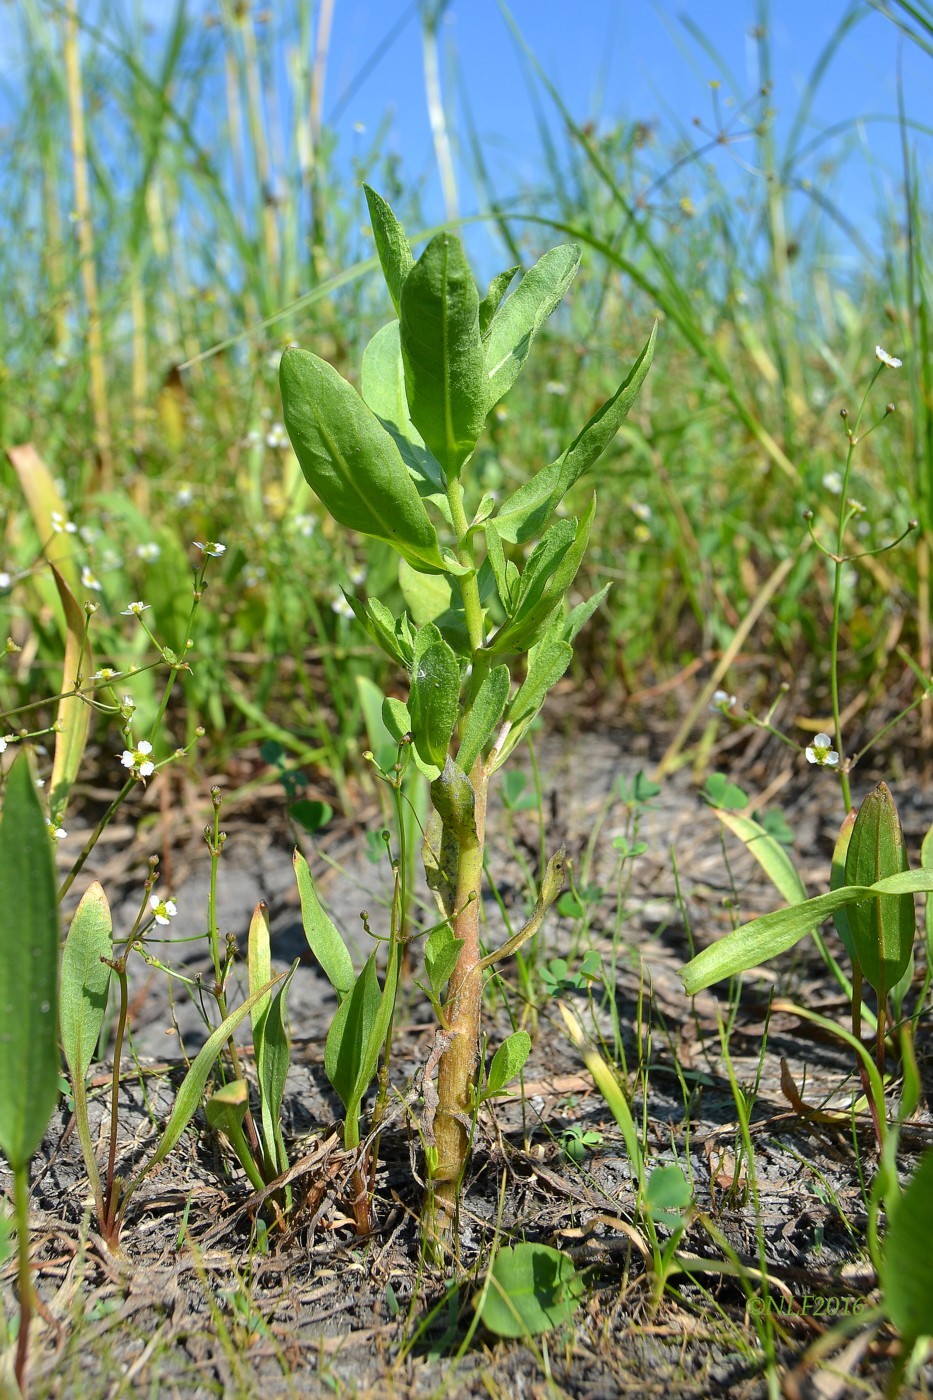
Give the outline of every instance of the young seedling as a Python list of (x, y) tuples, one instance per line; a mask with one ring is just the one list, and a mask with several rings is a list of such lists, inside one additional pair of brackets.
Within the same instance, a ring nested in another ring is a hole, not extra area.
[[(579, 268), (579, 248), (561, 245), (545, 254), (502, 301), (517, 268), (499, 275), (481, 298), (459, 241), (447, 232), (435, 236), (416, 261), (404, 231), (384, 199), (366, 189), (376, 247), (397, 318), (377, 333), (364, 352), (360, 394), (326, 362), (300, 348), (285, 351), (280, 370), (285, 423), (304, 476), (338, 524), (389, 544), (398, 556), (398, 580), (406, 606), (395, 614), (380, 598), (346, 597), (368, 634), (409, 677), (408, 698), (385, 695), (382, 719), (430, 784), (431, 808), (423, 846), (425, 870), (448, 930), (447, 954), (457, 950), (440, 1006), (442, 1043), (434, 1111), (427, 1107), (422, 1127), (426, 1159), (425, 1238), (437, 1258), (448, 1246), (467, 1162), (480, 1047), (483, 970), (533, 936), (561, 889), (564, 865), (558, 856), (549, 863), (532, 920), (504, 947), (484, 957), (479, 936), (487, 802), (490, 781), (525, 735), (551, 688), (570, 665), (573, 639), (601, 601), (601, 593), (566, 612), (565, 601), (584, 555), (595, 509), (594, 495), (577, 517), (550, 520), (570, 488), (589, 470), (620, 428), (649, 369), (656, 339), (654, 330), (628, 376), (557, 460), (535, 473), (501, 504), (472, 490), (468, 465), (488, 415), (516, 381), (543, 321), (558, 307)], [(349, 1119), (357, 1113), (377, 1063), (370, 1047), (390, 1024), (398, 965), (394, 938), (382, 989), (371, 962), (347, 990), (328, 1040), (328, 1074), (338, 1073)], [(344, 1075), (349, 1025), (366, 1027), (368, 1049)], [(325, 940), (332, 959), (337, 945), (329, 929)]]

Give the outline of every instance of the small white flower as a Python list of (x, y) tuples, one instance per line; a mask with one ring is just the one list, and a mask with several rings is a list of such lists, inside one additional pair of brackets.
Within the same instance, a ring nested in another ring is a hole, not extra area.
[(146, 541), (136, 546), (136, 556), (141, 560), (145, 562), (153, 562), (159, 559), (161, 552), (161, 546), (155, 541)]
[(156, 894), (151, 894), (149, 900), (149, 905), (156, 923), (162, 925), (168, 925), (170, 921), (177, 913), (176, 905), (172, 899), (164, 900)]
[(243, 580), (245, 588), (252, 588), (257, 586), (266, 576), (266, 571), (264, 567), (260, 565), (248, 565), (244, 568), (243, 575)]
[(8, 589), (12, 583), (12, 577), (7, 571), (0, 571), (0, 589)]
[(74, 523), (63, 516), (61, 512), (53, 511), (51, 514), (51, 526), (54, 533), (59, 533), (63, 532), (71, 534), (77, 533), (77, 527)]
[(94, 544), (100, 536), (100, 532), (95, 526), (89, 525), (82, 525), (79, 530), (79, 536), (84, 543), (88, 545)]
[(652, 512), (651, 508), (648, 504), (643, 502), (633, 501), (630, 505), (631, 512), (641, 521), (646, 523), (652, 519)]
[(207, 540), (206, 542), (194, 541), (194, 546), (204, 554), (210, 557), (220, 557), (225, 553), (227, 546), (221, 542)]
[(105, 666), (97, 670), (92, 676), (92, 680), (97, 681), (109, 682), (114, 680), (119, 676), (120, 672), (113, 668)]
[(46, 824), (50, 834), (54, 839), (59, 841), (67, 838), (67, 833), (63, 828), (54, 826), (50, 818), (46, 818)]
[(809, 763), (821, 766), (837, 767), (839, 763), (839, 754), (831, 748), (832, 738), (827, 733), (819, 733), (814, 737), (813, 744), (805, 748), (805, 755)]
[(565, 396), (568, 391), (566, 385), (559, 381), (550, 380), (545, 383), (545, 392), (554, 396)]
[(194, 494), (191, 487), (183, 487), (176, 492), (175, 499), (176, 506), (185, 507), (189, 505), (193, 502)]
[(314, 517), (309, 514), (298, 514), (293, 519), (294, 527), (301, 536), (306, 538), (311, 536), (314, 532), (316, 523)]
[(286, 449), (289, 445), (289, 440), (288, 435), (283, 425), (279, 422), (274, 422), (267, 433), (265, 439), (267, 447), (274, 449)]
[(346, 599), (344, 595), (340, 593), (339, 597), (335, 597), (331, 604), (332, 611), (338, 616), (346, 618), (351, 618), (355, 616), (353, 609)]
[(825, 490), (830, 493), (836, 495), (841, 493), (843, 484), (843, 480), (839, 471), (832, 470), (825, 473), (822, 479), (822, 484)]
[(898, 368), (902, 366), (902, 360), (887, 353), (880, 345), (876, 345), (875, 350), (875, 357), (884, 365), (893, 369)]
[(131, 719), (136, 708), (136, 703), (130, 695), (124, 694), (119, 707), (121, 717), (128, 720)]
[(82, 587), (92, 590), (98, 591), (102, 591), (102, 585), (99, 580), (88, 566), (83, 566), (81, 573), (81, 581)]
[(715, 713), (728, 713), (737, 702), (737, 697), (722, 689), (718, 689), (714, 692), (709, 705), (709, 710)]
[(4, 737), (0, 739), (0, 754), (5, 753), (7, 746), (7, 739)]
[(867, 508), (864, 504), (855, 498), (849, 497), (847, 503), (849, 509), (855, 514), (860, 515), (865, 514)]
[(138, 616), (140, 615), (151, 606), (142, 601), (137, 601), (129, 604), (128, 607), (120, 614), (129, 616), (133, 615)]
[(120, 759), (122, 766), (133, 771), (134, 776), (145, 778), (154, 772), (155, 766), (149, 756), (153, 750), (150, 741), (143, 740), (134, 748), (128, 748), (124, 750)]
[(366, 566), (351, 570), (349, 576), (351, 581), (356, 588), (361, 587), (365, 581), (367, 576)]

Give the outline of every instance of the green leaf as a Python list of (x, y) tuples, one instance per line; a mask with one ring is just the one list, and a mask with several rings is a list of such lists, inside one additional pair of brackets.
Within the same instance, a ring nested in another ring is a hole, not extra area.
[(419, 628), (440, 617), (451, 607), (451, 584), (445, 575), (428, 575), (414, 570), (403, 558), (399, 563), (398, 575), (400, 588), (412, 620)]
[(368, 536), (386, 541), (415, 567), (426, 572), (444, 572), (447, 567), (439, 548), (436, 533), (395, 441), (349, 383), (328, 364), (310, 352), (289, 348), (281, 357), (280, 378), (285, 424), (306, 480), (338, 523)]
[(672, 1230), (682, 1228), (685, 1223), (684, 1215), (692, 1203), (692, 1188), (678, 1165), (668, 1165), (654, 1169), (648, 1179), (645, 1194), (645, 1206), (652, 1220), (657, 1224), (661, 1224)]
[(472, 704), (457, 754), (457, 763), (464, 772), (469, 773), (477, 759), (490, 740), (503, 715), (508, 700), (510, 688), (510, 677), (508, 668), (503, 664), (488, 671)]
[(177, 1144), (201, 1101), (208, 1078), (219, 1055), (239, 1025), (252, 1011), (257, 1002), (271, 989), (267, 986), (253, 993), (214, 1030), (192, 1063), (180, 1087), (171, 1113), (157, 1148), (151, 1159), (130, 1183), (123, 1195), (124, 1208), (130, 1196), (149, 1172), (169, 1155)]
[(262, 1042), (265, 1022), (271, 1002), (271, 991), (262, 995), (262, 989), (272, 981), (271, 946), (268, 907), (265, 902), (259, 902), (254, 909), (248, 933), (247, 958), (248, 992), (259, 995), (250, 1016), (254, 1046), (258, 1052)]
[[(881, 1007), (909, 964), (916, 928), (914, 902), (910, 893), (896, 899), (856, 901), (847, 910), (849, 929), (864, 976), (877, 993)], [(906, 846), (894, 799), (883, 781), (862, 802), (853, 827), (845, 860), (845, 885), (869, 886), (886, 877), (909, 869)]]
[(584, 1292), (584, 1283), (570, 1258), (560, 1251), (542, 1244), (523, 1243), (499, 1250), (490, 1272), (488, 1289), (479, 1296), (478, 1315), (485, 1327), (498, 1336), (515, 1338), (535, 1336), (569, 1322)]
[(933, 1151), (927, 1150), (891, 1213), (880, 1272), (884, 1302), (888, 1315), (901, 1334), (908, 1349), (917, 1338), (933, 1334)]
[(561, 302), (579, 268), (582, 250), (576, 245), (561, 245), (550, 250), (530, 269), (493, 317), (486, 337), (485, 360), (488, 383), (486, 411), (491, 410), (507, 392), (518, 376), (527, 358), (532, 343), (541, 326)]
[(612, 587), (612, 583), (608, 583), (588, 599), (578, 604), (571, 610), (562, 626), (562, 640), (572, 643), (576, 637), (604, 600)]
[(431, 933), (425, 943), (424, 961), (430, 987), (436, 997), (440, 996), (447, 984), (455, 968), (464, 940), (456, 938), (449, 923), (445, 922), (436, 927)]
[(497, 529), (495, 521), (487, 521), (485, 532), (487, 546), (487, 554), (486, 559), (493, 575), (497, 592), (503, 608), (507, 613), (511, 610), (513, 599), (513, 589), (518, 584), (519, 578), (517, 567), (505, 557), (501, 537)]
[(224, 1132), (227, 1136), (233, 1138), (242, 1125), (248, 1108), (248, 1086), (245, 1080), (236, 1079), (218, 1088), (205, 1102), (205, 1115), (210, 1126), (216, 1131)]
[(63, 1049), (73, 1084), (84, 1083), (99, 1040), (105, 1015), (112, 969), (101, 959), (113, 957), (112, 918), (106, 895), (99, 882), (94, 882), (85, 892), (72, 918), (62, 954), (60, 992), (60, 1026)]
[(496, 275), (490, 283), (486, 293), (479, 306), (479, 322), (481, 334), (485, 342), (488, 336), (492, 320), (509, 285), (520, 268), (518, 264)]
[(724, 774), (716, 772), (708, 777), (702, 793), (705, 800), (715, 808), (728, 809), (744, 809), (748, 804), (748, 796), (741, 788), (730, 782)]
[(465, 459), (470, 455), (483, 428), (487, 409), (485, 360), (479, 325), (479, 297), (460, 241), (444, 232), (432, 239), (406, 278), (400, 297), (401, 344), (410, 417), (449, 480), (458, 476)]
[(657, 329), (656, 324), (649, 339), (628, 376), (616, 392), (591, 418), (560, 458), (542, 469), (504, 501), (494, 519), (502, 540), (515, 543), (526, 541), (539, 533), (569, 489), (596, 461), (615, 436), (629, 412), (647, 374), (653, 355)]
[(325, 1069), (330, 1082), (348, 1110), (353, 1101), (370, 1033), (375, 1021), (381, 995), (373, 952), (367, 961), (349, 993), (342, 1002), (328, 1032), (325, 1049)]
[[(846, 857), (853, 827), (856, 819), (856, 813), (854, 809), (847, 813), (842, 823), (835, 843), (831, 866), (830, 889), (835, 890), (846, 884), (845, 872)], [(855, 944), (850, 928), (848, 911), (845, 907), (834, 912), (833, 919), (834, 925), (854, 967), (857, 961)], [(929, 908), (933, 901), (927, 901)]]
[(573, 656), (573, 649), (567, 642), (545, 640), (533, 649), (526, 677), (509, 707), (509, 718), (514, 726), (535, 716), (541, 707), (548, 692), (565, 673)]
[(289, 805), (289, 813), (296, 822), (309, 834), (315, 834), (330, 822), (334, 814), (334, 809), (327, 803), (319, 800), (302, 799)]
[(340, 934), (320, 904), (308, 864), (303, 855), (296, 849), (293, 860), (300, 898), (303, 927), (311, 951), (329, 980), (341, 1002), (350, 992), (355, 980), (351, 956)]
[(806, 889), (786, 849), (768, 833), (762, 825), (752, 819), (739, 816), (733, 811), (718, 806), (715, 813), (721, 823), (743, 842), (773, 883), (783, 899), (789, 903), (799, 902), (807, 898)]
[(423, 761), (442, 769), (446, 761), (450, 742), (459, 715), (460, 693), (460, 669), (453, 651), (445, 641), (438, 640), (416, 659), (411, 678), (411, 687), (408, 705), (415, 744)]
[(615, 392), (588, 421), (566, 451), (561, 460), (565, 491), (584, 473), (592, 467), (616, 435), (634, 403), (651, 365), (656, 343), (658, 326), (655, 321), (648, 339), (626, 378)]
[(363, 600), (342, 590), (344, 596), (351, 607), (356, 617), (372, 640), (392, 659), (407, 670), (412, 664), (412, 650), (399, 620), (395, 619), (389, 609), (378, 599)]
[(520, 1030), (513, 1033), (499, 1046), (492, 1060), (483, 1094), (483, 1100), (496, 1096), (521, 1073), (531, 1051), (531, 1037), (526, 1031)]
[(377, 251), (385, 280), (395, 308), (398, 313), (402, 288), (414, 261), (408, 241), (403, 228), (385, 199), (364, 183), (364, 188)]
[(261, 1040), (256, 1046), (256, 1063), (259, 1086), (262, 1133), (267, 1170), (270, 1175), (287, 1171), (288, 1163), (281, 1127), (281, 1111), (290, 1059), (290, 1042), (286, 1018), (286, 999), (288, 988), (297, 966), (296, 961), (270, 1004), (264, 1024)]
[(440, 465), (424, 445), (423, 439), (411, 420), (406, 394), (404, 371), (401, 353), (399, 321), (393, 321), (376, 333), (365, 349), (362, 362), (361, 391), (363, 399), (393, 438), (422, 498), (430, 500), (450, 524), (450, 510), (445, 491)]
[(56, 718), (56, 733), (53, 763), (49, 786), (50, 813), (57, 824), (61, 821), (85, 751), (92, 709), (84, 699), (68, 695), (79, 675), (86, 680), (94, 672), (93, 655), (86, 637), (87, 616), (76, 600), (63, 574), (52, 565), (52, 573), (65, 616), (66, 630), (61, 690), (63, 698), (59, 701)]
[(380, 991), (375, 965), (375, 953), (371, 955), (351, 993), (341, 1005), (328, 1033), (325, 1049), (325, 1069), (332, 1084), (344, 1103), (346, 1110), (344, 1141), (348, 1150), (359, 1145), (359, 1116), (361, 1102), (375, 1074), (395, 1004), (398, 974), (398, 944), (392, 944), (384, 989)]
[(933, 871), (909, 870), (878, 881), (872, 886), (845, 886), (786, 909), (778, 910), (751, 921), (728, 934), (702, 951), (683, 968), (681, 976), (687, 995), (693, 995), (716, 982), (762, 964), (793, 946), (803, 935), (838, 909), (862, 900), (909, 894), (933, 890)]
[(28, 751), (19, 752), (6, 776), (3, 813), (0, 822), (0, 905), (4, 926), (0, 939), (0, 1149), (14, 1172), (23, 1170), (39, 1145), (58, 1097), (60, 1068), (58, 1044), (59, 930), (58, 902), (49, 833), (37, 793)]
[(394, 697), (386, 697), (383, 702), (382, 711), (383, 724), (398, 745), (411, 731), (411, 719), (407, 704)]
[(489, 641), (488, 649), (494, 656), (527, 649), (546, 631), (552, 613), (559, 607), (576, 574), (585, 552), (595, 511), (596, 499), (594, 495), (587, 510), (580, 520), (567, 519), (559, 521), (547, 531), (532, 553), (521, 577), (517, 600), (511, 615)]

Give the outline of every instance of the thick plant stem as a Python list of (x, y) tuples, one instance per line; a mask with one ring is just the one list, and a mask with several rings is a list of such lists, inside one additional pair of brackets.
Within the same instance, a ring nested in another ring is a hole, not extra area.
[(448, 990), (448, 1031), (453, 1039), (440, 1060), (437, 1085), (438, 1103), (434, 1126), (436, 1162), (430, 1174), (425, 1222), (427, 1240), (437, 1256), (444, 1254), (444, 1241), (453, 1231), (459, 1190), (469, 1153), (469, 1124), (479, 1049), (482, 988), (480, 917), (487, 787), (488, 778), (481, 759), (471, 774), (475, 795), (475, 836), (460, 843), (453, 926), (456, 937), (464, 942)]

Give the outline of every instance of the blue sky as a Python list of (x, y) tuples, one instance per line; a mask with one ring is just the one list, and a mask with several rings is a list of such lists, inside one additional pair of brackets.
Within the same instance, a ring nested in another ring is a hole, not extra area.
[[(718, 80), (722, 108), (755, 92), (759, 82), (757, 47), (750, 35), (759, 13), (758, 0), (694, 0), (681, 4), (646, 0), (513, 0), (512, 13), (525, 39), (576, 119), (605, 127), (620, 119), (657, 123), (662, 141), (690, 128), (694, 116), (714, 126), (711, 83)], [(900, 36), (893, 22), (867, 4), (855, 7), (847, 0), (771, 0), (773, 95), (778, 134), (786, 133), (809, 83), (814, 66), (846, 15), (857, 9), (864, 17), (844, 34), (818, 88), (808, 129), (813, 134), (842, 122), (848, 158), (843, 197), (855, 220), (868, 220), (881, 189), (896, 190), (901, 171), (897, 122), (873, 120), (897, 116), (899, 60), (908, 116), (932, 124), (933, 60)], [(417, 9), (405, 0), (336, 0), (324, 113), (336, 112), (344, 143), (355, 121), (373, 130), (388, 109), (393, 113), (392, 139), (411, 172), (424, 175), (441, 209), (425, 100), (422, 52)], [(521, 58), (497, 0), (451, 0), (441, 27), (442, 67), (454, 138), (466, 132), (458, 87), (467, 90), (474, 121), (483, 137), (502, 191), (533, 175), (540, 162), (540, 148)], [(407, 15), (390, 48), (364, 78), (360, 69)], [(461, 178), (461, 212), (470, 212), (472, 198), (466, 178)], [(920, 157), (928, 163), (931, 137), (917, 135)], [(704, 48), (700, 33), (722, 61)]]

